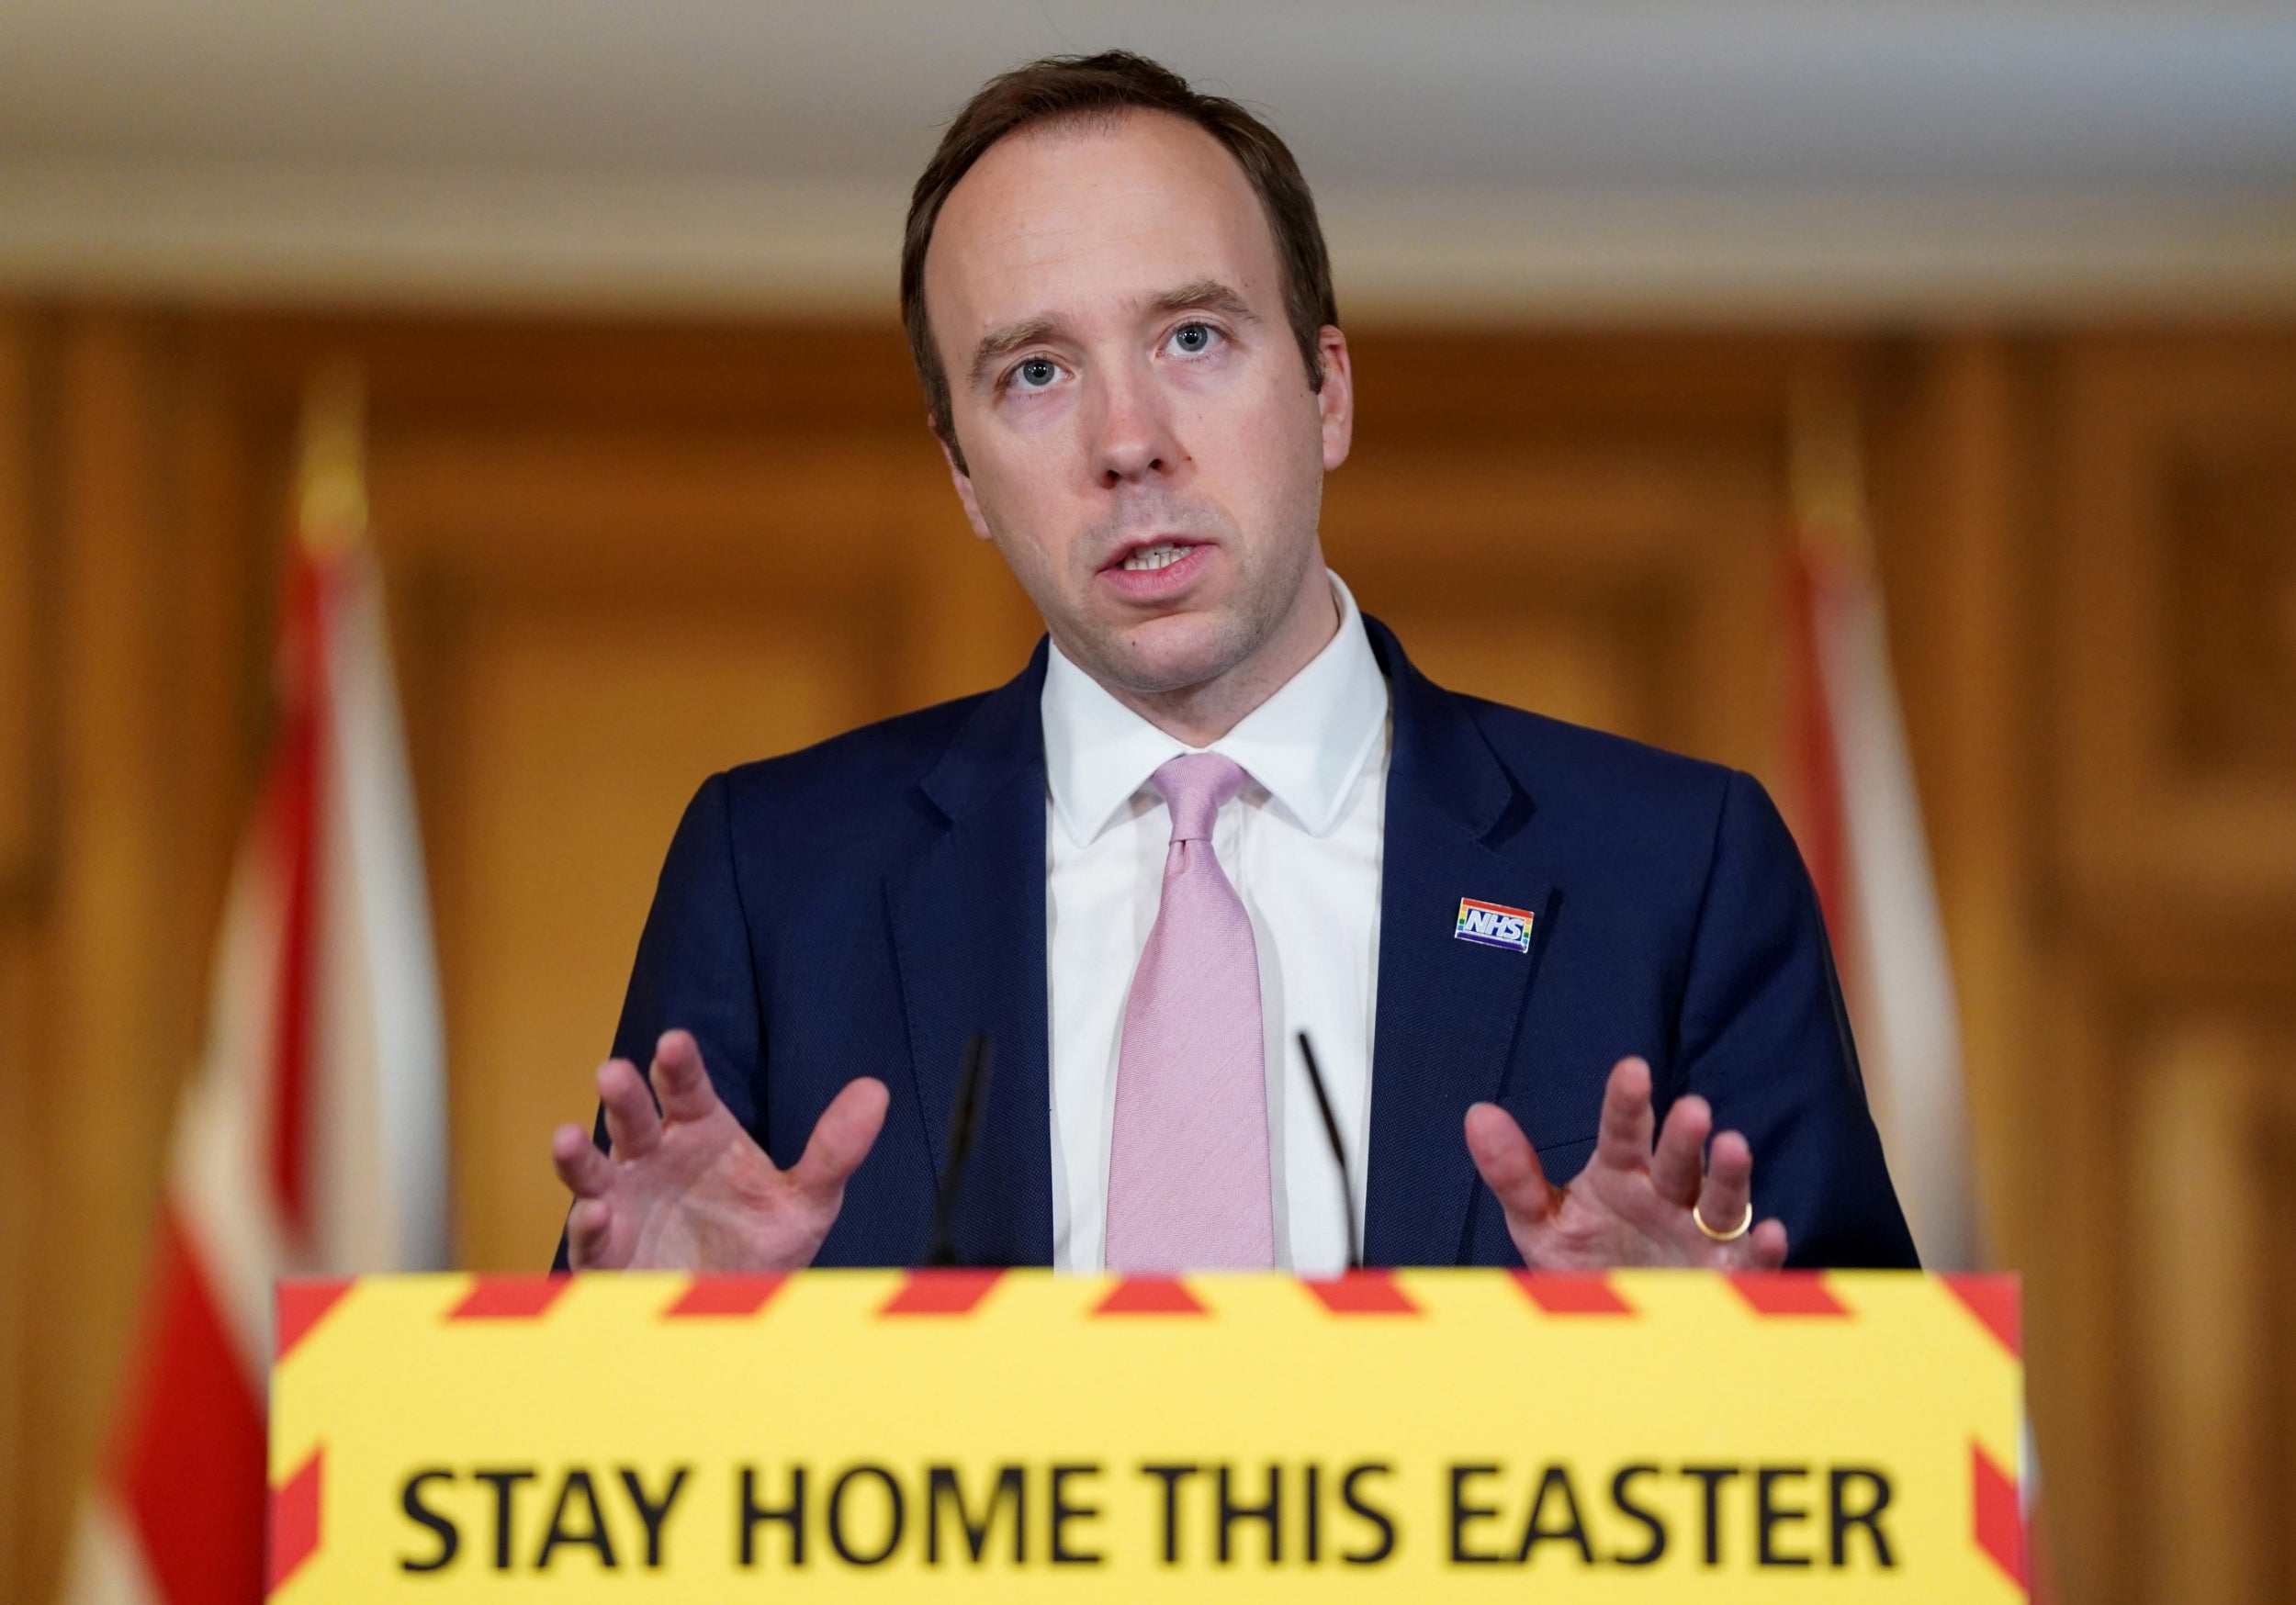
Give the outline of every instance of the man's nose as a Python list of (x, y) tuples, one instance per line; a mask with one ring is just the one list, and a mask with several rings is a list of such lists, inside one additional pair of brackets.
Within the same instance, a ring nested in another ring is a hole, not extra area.
[(1184, 459), (1165, 398), (1151, 375), (1129, 372), (1112, 376), (1102, 387), (1091, 443), (1093, 472), (1103, 488), (1110, 489), (1175, 472)]

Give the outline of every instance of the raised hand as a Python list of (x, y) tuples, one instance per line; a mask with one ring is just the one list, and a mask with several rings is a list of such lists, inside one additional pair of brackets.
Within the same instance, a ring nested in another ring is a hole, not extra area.
[(799, 1269), (810, 1263), (838, 1213), (846, 1182), (869, 1151), (882, 1126), (890, 1095), (882, 1082), (863, 1077), (847, 1084), (821, 1115), (796, 1165), (780, 1171), (717, 1097), (692, 1036), (674, 1029), (659, 1038), (650, 1072), (652, 1094), (630, 1061), (612, 1060), (600, 1068), (596, 1082), (613, 1152), (602, 1154), (582, 1127), (558, 1127), (553, 1140), (554, 1169), (576, 1197), (568, 1218), (568, 1258), (573, 1269), (671, 1269), (709, 1272)]
[(1526, 1265), (1545, 1269), (1606, 1269), (1629, 1266), (1692, 1266), (1734, 1270), (1773, 1270), (1784, 1263), (1788, 1245), (1784, 1226), (1773, 1218), (1726, 1241), (1749, 1216), (1752, 1159), (1746, 1139), (1733, 1130), (1713, 1137), (1710, 1160), (1705, 1157), (1714, 1115), (1704, 1098), (1690, 1094), (1675, 1102), (1654, 1147), (1651, 1075), (1645, 1061), (1630, 1057), (1616, 1063), (1606, 1085), (1595, 1153), (1567, 1189), (1550, 1186), (1529, 1142), (1514, 1118), (1494, 1104), (1477, 1104), (1466, 1115), (1466, 1140), (1478, 1169), (1504, 1208), (1511, 1235)]

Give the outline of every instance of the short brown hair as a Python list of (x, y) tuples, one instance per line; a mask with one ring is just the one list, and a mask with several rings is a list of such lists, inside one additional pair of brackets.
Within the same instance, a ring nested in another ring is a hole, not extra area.
[(1320, 331), (1338, 321), (1328, 257), (1311, 193), (1293, 155), (1275, 131), (1235, 101), (1197, 92), (1183, 78), (1156, 62), (1131, 51), (1109, 51), (1093, 56), (1047, 56), (992, 78), (959, 110), (913, 190), (902, 253), (901, 299), (905, 326), (935, 432), (963, 467), (962, 454), (954, 438), (949, 381), (934, 342), (923, 293), (924, 263), (940, 212), (952, 188), (994, 144), (1023, 128), (1049, 120), (1111, 118), (1132, 109), (1161, 111), (1183, 118), (1210, 133), (1238, 161), (1261, 202), (1277, 245), (1288, 320), (1302, 354), (1311, 390), (1321, 388)]

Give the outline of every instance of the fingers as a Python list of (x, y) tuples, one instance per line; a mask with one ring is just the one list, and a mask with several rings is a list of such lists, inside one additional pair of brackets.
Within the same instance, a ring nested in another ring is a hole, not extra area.
[(1736, 1131), (1725, 1131), (1714, 1139), (1704, 1187), (1697, 1193), (1695, 1207), (1699, 1218), (1712, 1232), (1726, 1234), (1734, 1231), (1746, 1218), (1750, 1200), (1752, 1156), (1745, 1139)]
[(889, 1102), (889, 1093), (883, 1083), (865, 1076), (847, 1084), (821, 1115), (797, 1163), (787, 1174), (795, 1189), (820, 1204), (835, 1205), (846, 1182), (868, 1153), (880, 1132)]
[[(1715, 1232), (1728, 1233), (1748, 1217), (1753, 1158), (1742, 1134), (1728, 1130), (1714, 1139), (1711, 1155), (1702, 1177), (1699, 1153), (1713, 1120), (1710, 1106), (1694, 1095), (1677, 1102), (1661, 1130), (1651, 1167), (1654, 1188), (1671, 1203), (1689, 1206)], [(1784, 1265), (1788, 1246), (1785, 1227), (1774, 1218), (1757, 1223), (1744, 1237), (1722, 1247), (1728, 1259), (1750, 1270), (1776, 1270)]]
[(1651, 1075), (1648, 1063), (1637, 1056), (1619, 1060), (1606, 1083), (1593, 1162), (1615, 1170), (1638, 1170), (1649, 1164), (1652, 1154), (1653, 1118), (1651, 1105)]
[(625, 1161), (643, 1159), (659, 1144), (662, 1124), (651, 1093), (633, 1064), (626, 1060), (613, 1059), (602, 1065), (597, 1076), (597, 1086), (614, 1157)]
[(1788, 1234), (1782, 1222), (1774, 1218), (1761, 1221), (1742, 1242), (1750, 1267), (1756, 1270), (1773, 1271), (1783, 1267), (1788, 1252)]
[(1713, 1122), (1711, 1108), (1704, 1098), (1692, 1094), (1677, 1101), (1667, 1116), (1649, 1162), (1653, 1188), (1662, 1199), (1680, 1207), (1694, 1206), (1700, 1194), (1704, 1167), (1704, 1148)]
[(615, 1268), (605, 1263), (610, 1244), (613, 1210), (605, 1196), (616, 1169), (613, 1162), (597, 1149), (590, 1135), (579, 1126), (567, 1123), (555, 1131), (552, 1145), (553, 1163), (560, 1181), (577, 1195), (567, 1218), (568, 1265), (575, 1270)]
[(693, 1123), (708, 1117), (719, 1105), (696, 1040), (684, 1029), (665, 1032), (658, 1040), (649, 1079), (664, 1120)]
[(1503, 1205), (1512, 1228), (1527, 1229), (1544, 1222), (1553, 1208), (1553, 1195), (1532, 1146), (1512, 1116), (1495, 1104), (1480, 1103), (1470, 1107), (1464, 1120), (1467, 1147), (1483, 1180)]
[(601, 1197), (606, 1193), (613, 1174), (613, 1162), (597, 1149), (589, 1133), (577, 1125), (561, 1125), (553, 1135), (552, 1154), (554, 1167), (562, 1184), (580, 1199)]
[(611, 1240), (612, 1207), (602, 1199), (579, 1199), (568, 1211), (567, 1231), (569, 1268), (578, 1271), (623, 1268), (606, 1263)]

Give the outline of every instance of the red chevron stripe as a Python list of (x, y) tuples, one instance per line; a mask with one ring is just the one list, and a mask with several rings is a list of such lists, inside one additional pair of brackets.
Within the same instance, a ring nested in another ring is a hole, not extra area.
[(878, 1313), (882, 1316), (948, 1316), (970, 1314), (990, 1294), (1003, 1274), (994, 1269), (942, 1269), (913, 1272)]
[(1980, 1444), (1972, 1440), (1971, 1451), (1973, 1539), (2019, 1588), (2027, 1587), (2024, 1525), (2017, 1480), (1996, 1464)]
[(1127, 1276), (1094, 1309), (1095, 1316), (1127, 1315), (1203, 1315), (1209, 1312), (1177, 1277)]
[(321, 1532), (323, 1450), (316, 1449), (285, 1485), (269, 1491), (269, 1533), (265, 1588), (266, 1594), (276, 1591), (319, 1547)]
[(1310, 1279), (1304, 1285), (1332, 1313), (1343, 1315), (1387, 1314), (1419, 1314), (1421, 1309), (1396, 1285), (1392, 1274), (1385, 1271), (1355, 1270), (1336, 1279)]
[(771, 1301), (787, 1281), (786, 1273), (751, 1274), (717, 1274), (694, 1277), (678, 1299), (663, 1312), (668, 1319), (704, 1317), (754, 1317)]
[(2009, 1274), (1950, 1274), (1937, 1278), (1986, 1329), (2012, 1357), (2021, 1357), (2020, 1291), (2018, 1277)]
[(447, 1314), (448, 1320), (530, 1319), (541, 1317), (570, 1288), (572, 1277), (562, 1274), (501, 1274), (478, 1275), (466, 1296)]
[(276, 1286), (275, 1351), (274, 1363), (282, 1362), (299, 1342), (353, 1287), (355, 1278), (281, 1280)]
[(1587, 1315), (1630, 1316), (1638, 1312), (1615, 1288), (1606, 1274), (1594, 1273), (1538, 1272), (1526, 1270), (1514, 1272), (1514, 1280), (1534, 1304), (1548, 1315), (1570, 1316)]
[(242, 1605), (257, 1597), (264, 1573), (264, 1499), (265, 1460), (263, 1409), (253, 1382), (218, 1308), (201, 1265), (171, 1206), (161, 1212), (141, 1334), (109, 1474), (162, 1598), (170, 1605)]
[(1812, 1317), (1846, 1318), (1851, 1313), (1829, 1290), (1821, 1274), (1814, 1272), (1782, 1271), (1730, 1274), (1728, 1280), (1735, 1290), (1758, 1315), (1768, 1317)]

